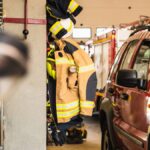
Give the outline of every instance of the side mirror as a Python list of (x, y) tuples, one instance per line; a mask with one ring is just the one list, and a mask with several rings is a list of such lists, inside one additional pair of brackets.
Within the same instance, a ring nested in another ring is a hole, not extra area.
[(137, 87), (138, 86), (137, 71), (136, 70), (132, 70), (122, 69), (124, 70), (119, 70), (118, 72), (116, 81), (118, 85), (124, 86), (127, 87), (132, 87), (130, 88)]

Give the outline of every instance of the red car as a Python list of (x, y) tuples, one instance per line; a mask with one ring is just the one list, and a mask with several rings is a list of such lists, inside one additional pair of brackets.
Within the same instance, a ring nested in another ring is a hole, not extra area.
[(105, 95), (100, 108), (100, 120), (102, 135), (101, 146), (101, 150), (150, 150), (150, 26), (143, 26), (131, 34), (128, 40), (124, 44), (119, 51), (115, 59), (115, 61), (110, 71), (105, 89)]

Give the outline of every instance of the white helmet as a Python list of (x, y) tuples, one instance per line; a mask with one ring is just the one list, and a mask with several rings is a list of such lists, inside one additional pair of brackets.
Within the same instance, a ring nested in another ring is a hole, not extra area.
[(70, 18), (66, 19), (62, 19), (60, 22), (61, 24), (64, 28), (65, 29), (67, 30), (67, 34), (66, 34), (61, 38), (66, 38), (70, 36), (71, 36), (72, 32), (73, 34), (74, 24)]

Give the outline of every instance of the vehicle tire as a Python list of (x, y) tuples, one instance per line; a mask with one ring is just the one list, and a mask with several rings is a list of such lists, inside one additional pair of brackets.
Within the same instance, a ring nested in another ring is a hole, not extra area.
[(102, 136), (101, 141), (101, 150), (113, 150), (112, 144), (111, 143), (110, 136), (108, 130), (106, 122), (103, 126)]

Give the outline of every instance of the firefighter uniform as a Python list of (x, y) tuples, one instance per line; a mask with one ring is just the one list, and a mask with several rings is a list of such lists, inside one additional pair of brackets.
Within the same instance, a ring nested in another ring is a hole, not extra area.
[(48, 0), (47, 3), (46, 10), (47, 8), (47, 14), (48, 26), (49, 30), (57, 39), (61, 39), (68, 31), (64, 28), (60, 21), (61, 19), (65, 19), (70, 18), (75, 25), (76, 21), (74, 18), (75, 17), (82, 11), (82, 7), (74, 0)]
[(57, 122), (56, 109), (56, 72), (55, 61), (54, 56), (55, 46), (50, 45), (48, 45), (52, 47), (50, 47), (50, 51), (47, 52), (47, 110), (48, 118), (52, 118), (48, 116), (54, 115), (53, 116), (53, 120), (54, 118), (53, 122), (55, 119), (55, 122)]
[[(47, 5), (51, 10), (51, 14), (52, 12), (53, 16), (63, 19), (69, 18), (67, 17), (69, 16), (68, 12), (74, 16), (75, 16), (75, 17), (79, 15), (83, 8), (74, 0), (49, 0), (47, 1)], [(57, 9), (58, 11), (55, 10)]]
[[(56, 42), (59, 49), (54, 52), (55, 63), (55, 67), (51, 65), (48, 64), (51, 60), (50, 59), (47, 61), (48, 72), (50, 76), (56, 79), (56, 110), (57, 122), (60, 123), (64, 123), (68, 122), (73, 118), (79, 115), (82, 115), (91, 116), (93, 111), (94, 106), (94, 102), (96, 86), (97, 83), (95, 70), (94, 65), (92, 61), (86, 53), (82, 50), (78, 44), (70, 39), (66, 39), (62, 40), (57, 40)], [(56, 68), (56, 73), (55, 71)]]

